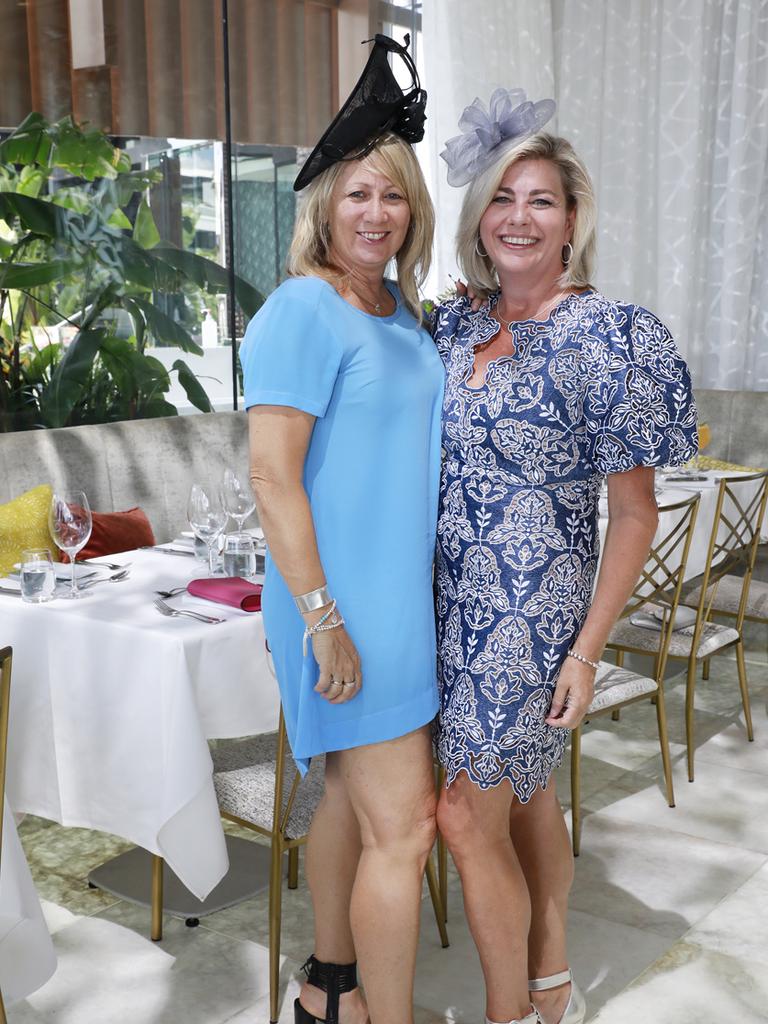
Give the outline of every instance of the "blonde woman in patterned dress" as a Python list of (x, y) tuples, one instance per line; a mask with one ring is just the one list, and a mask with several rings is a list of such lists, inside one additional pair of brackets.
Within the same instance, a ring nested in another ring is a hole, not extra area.
[[(611, 629), (638, 578), (657, 526), (653, 466), (686, 462), (695, 452), (696, 420), (688, 372), (664, 324), (642, 307), (610, 300), (592, 288), (596, 211), (589, 174), (567, 141), (540, 132), (554, 110), (554, 102), (527, 103), (522, 91), (496, 90), (488, 112), (478, 99), (461, 117), (462, 135), (449, 141), (444, 154), (451, 184), (467, 185), (458, 232), (459, 259), (471, 293), (488, 301), (475, 311), (465, 296), (445, 303), (437, 309), (433, 333), (447, 371), (443, 418), (443, 463), (437, 561), (439, 666), (441, 707), (437, 728), (438, 751), (448, 779), (438, 807), (438, 822), (462, 877), (466, 912), (485, 975), (487, 1022), (581, 1024), (586, 1006), (568, 968), (565, 935), (568, 896), (573, 874), (569, 837), (550, 774), (562, 759), (568, 731), (580, 723), (593, 697), (595, 669)], [(599, 575), (593, 592), (598, 552), (598, 495), (607, 474), (610, 518)]]

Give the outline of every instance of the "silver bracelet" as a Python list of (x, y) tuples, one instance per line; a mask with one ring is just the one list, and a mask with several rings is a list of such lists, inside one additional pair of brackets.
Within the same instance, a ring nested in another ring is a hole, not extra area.
[(571, 657), (580, 662), (590, 667), (596, 671), (598, 671), (600, 667), (599, 663), (592, 661), (574, 650), (570, 649), (566, 653), (568, 657)]
[(345, 624), (345, 620), (336, 611), (336, 601), (332, 600), (331, 606), (315, 624), (311, 626), (306, 626), (303, 634), (302, 651), (304, 658), (307, 655), (308, 643), (311, 637), (322, 632), (335, 629)]
[(326, 583), (323, 586), (314, 590), (301, 595), (295, 596), (294, 600), (298, 609), (301, 614), (305, 614), (309, 612), (315, 611), (331, 603), (331, 597)]

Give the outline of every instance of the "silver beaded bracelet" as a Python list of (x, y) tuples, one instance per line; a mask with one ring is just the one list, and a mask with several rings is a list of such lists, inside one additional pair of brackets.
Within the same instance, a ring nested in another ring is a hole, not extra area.
[(566, 652), (568, 657), (570, 657), (590, 667), (596, 671), (599, 670), (600, 666), (598, 662), (594, 662), (572, 649), (571, 649)]
[(306, 657), (309, 639), (315, 634), (326, 631), (332, 630), (344, 625), (344, 618), (336, 613), (336, 601), (333, 600), (329, 609), (314, 625), (308, 626), (304, 629), (302, 648), (303, 656)]

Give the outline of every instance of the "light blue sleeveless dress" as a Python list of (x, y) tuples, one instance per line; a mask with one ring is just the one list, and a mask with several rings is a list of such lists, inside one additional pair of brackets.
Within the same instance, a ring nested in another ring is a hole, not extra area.
[(374, 317), (351, 306), (326, 281), (312, 277), (288, 279), (271, 295), (249, 325), (240, 351), (246, 408), (261, 404), (298, 408), (316, 417), (304, 468), (304, 485), (309, 496), (322, 565), (330, 588), (361, 657), (363, 688), (351, 701), (333, 706), (314, 691), (319, 671), (310, 647), (302, 657), (303, 621), (275, 564), (268, 557), (263, 602), (264, 623), (279, 682), (289, 740), (297, 764), (304, 772), (312, 755), (393, 739), (431, 722), (438, 708), (432, 576), (439, 486), (441, 414), (444, 371), (432, 339), (404, 307), (394, 285), (387, 283), (398, 304), (390, 317)]

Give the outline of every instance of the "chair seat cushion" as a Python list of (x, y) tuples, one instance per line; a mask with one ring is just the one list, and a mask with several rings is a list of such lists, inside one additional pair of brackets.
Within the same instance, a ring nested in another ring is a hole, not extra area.
[[(272, 829), (275, 785), (277, 734), (271, 733), (242, 739), (218, 741), (210, 748), (215, 770), (213, 779), (220, 810), (267, 830)], [(324, 782), (324, 756), (317, 756), (312, 759), (310, 770), (299, 784), (286, 831), (288, 839), (300, 838), (307, 833), (315, 810), (323, 794)], [(296, 765), (288, 749), (285, 763), (283, 783), (285, 800), (287, 800), (296, 770)]]
[(651, 694), (656, 692), (658, 688), (655, 680), (638, 674), (624, 668), (601, 661), (595, 679), (595, 693), (587, 714), (618, 706), (633, 698), (646, 694)]
[[(716, 610), (737, 614), (740, 600), (743, 580), (740, 576), (726, 575), (719, 580), (712, 606)], [(753, 578), (750, 582), (747, 605), (747, 614), (754, 617), (768, 619), (768, 582), (757, 580)], [(702, 588), (698, 586), (685, 595), (685, 601), (687, 605), (694, 606), (699, 603)], [(708, 588), (708, 600), (714, 586)]]
[[(614, 626), (608, 641), (611, 646), (633, 648), (651, 653), (658, 651), (661, 633), (657, 631), (634, 625), (627, 619), (622, 619)], [(705, 658), (737, 640), (740, 636), (735, 629), (715, 623), (706, 622), (703, 627), (696, 654), (697, 659)], [(676, 657), (686, 658), (690, 656), (695, 625), (672, 631), (669, 654)], [(650, 613), (649, 606), (646, 610)]]

